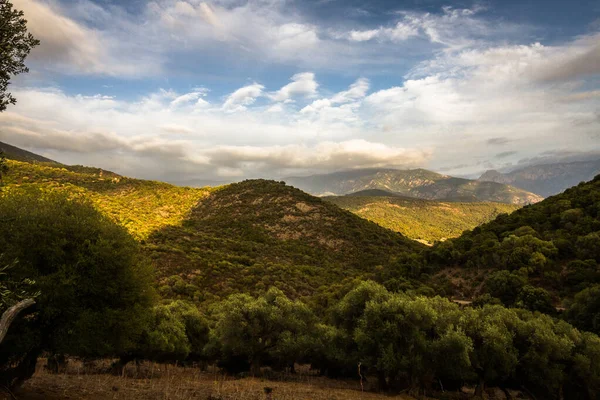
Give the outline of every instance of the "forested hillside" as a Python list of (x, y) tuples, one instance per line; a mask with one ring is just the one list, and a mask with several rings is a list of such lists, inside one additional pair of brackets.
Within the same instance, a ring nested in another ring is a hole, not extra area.
[(349, 195), (334, 197), (324, 197), (324, 199), (352, 212), (361, 217), (374, 222), (384, 227), (400, 233), (410, 238), (431, 244), (434, 242), (460, 236), (463, 231), (471, 229), (483, 223), (490, 221), (502, 213), (510, 213), (518, 209), (518, 205), (490, 202), (446, 202), (416, 199), (403, 196), (394, 195), (388, 192), (373, 190), (368, 190)]
[(257, 293), (271, 286), (276, 286), (295, 298), (322, 292), (331, 292), (333, 286), (350, 279), (371, 277), (373, 273), (401, 257), (422, 251), (424, 246), (403, 236), (360, 218), (327, 202), (279, 182), (262, 180), (250, 180), (217, 189), (194, 208), (188, 218), (180, 225), (166, 227), (154, 233), (147, 241), (146, 247), (154, 260), (162, 277), (161, 292), (166, 296), (181, 296), (199, 301), (206, 301), (238, 292)]
[[(582, 302), (592, 302), (589, 290), (600, 282), (600, 272), (598, 266), (600, 259), (600, 175), (593, 180), (569, 189), (563, 193), (549, 198), (535, 205), (527, 206), (508, 215), (501, 215), (491, 222), (467, 232), (458, 238), (437, 245), (428, 253), (428, 264), (443, 267), (442, 275), (446, 292), (470, 297), (481, 296), (490, 301), (495, 298), (510, 306), (515, 305), (550, 313), (554, 305), (570, 307), (577, 305), (578, 299)], [(589, 324), (594, 324), (597, 332), (600, 327), (593, 316), (597, 311), (597, 303), (590, 304)], [(580, 310), (585, 305), (579, 304)]]
[(422, 169), (405, 170), (385, 169), (361, 169), (328, 174), (285, 178), (287, 183), (314, 195), (342, 195), (370, 189), (383, 190), (410, 197), (433, 200), (456, 201), (490, 201), (521, 205), (534, 203), (543, 200), (541, 196), (504, 184), (493, 182), (486, 182), (453, 177)]

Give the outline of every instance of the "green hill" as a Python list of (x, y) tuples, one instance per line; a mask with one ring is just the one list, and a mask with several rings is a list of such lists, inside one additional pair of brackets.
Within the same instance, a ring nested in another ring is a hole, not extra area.
[(460, 236), (463, 231), (474, 228), (479, 225), (493, 219), (501, 213), (511, 213), (520, 207), (516, 205), (490, 202), (444, 202), (415, 199), (392, 194), (388, 192), (374, 189), (363, 191), (340, 197), (325, 197), (325, 199), (361, 217), (374, 222), (384, 227), (400, 233), (412, 239), (428, 243)]
[(543, 200), (541, 196), (505, 184), (457, 178), (422, 169), (406, 170), (384, 169), (365, 169), (302, 177), (293, 177), (285, 178), (286, 183), (316, 195), (343, 195), (366, 190), (381, 190), (415, 198), (434, 200), (473, 202), (490, 201), (522, 205), (534, 203)]
[(226, 186), (213, 192), (193, 209), (189, 216), (181, 225), (165, 227), (150, 236), (147, 246), (162, 278), (162, 294), (168, 296), (191, 297), (198, 301), (211, 301), (238, 291), (258, 292), (274, 285), (295, 298), (326, 291), (346, 280), (361, 277), (371, 277), (374, 272), (404, 255), (422, 251), (424, 246), (345, 211), (330, 203), (279, 182), (260, 180), (251, 180)]
[(32, 185), (44, 187), (50, 190), (62, 190), (70, 192), (75, 196), (84, 196), (89, 198), (105, 213), (118, 223), (126, 227), (133, 236), (139, 239), (144, 239), (152, 232), (166, 225), (178, 224), (198, 201), (210, 192), (206, 189), (183, 188), (160, 182), (127, 178), (102, 169), (78, 166), (66, 166), (58, 164), (37, 164), (26, 162), (8, 160), (9, 172), (4, 179), (5, 186), (2, 190), (10, 190), (11, 187)]
[[(448, 294), (470, 297), (475, 297), (486, 293), (501, 300), (507, 305), (526, 304), (530, 301), (547, 297), (557, 306), (568, 305), (575, 294), (600, 282), (600, 175), (593, 180), (576, 186), (534, 205), (526, 206), (509, 215), (503, 214), (492, 221), (465, 233), (460, 237), (434, 246), (427, 254), (429, 265), (437, 265), (441, 270), (436, 278), (440, 287)], [(544, 289), (536, 292), (533, 288)]]

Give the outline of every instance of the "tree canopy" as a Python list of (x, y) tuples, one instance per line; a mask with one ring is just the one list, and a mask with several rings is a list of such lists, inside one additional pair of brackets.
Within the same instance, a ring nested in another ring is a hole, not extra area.
[(24, 18), (24, 12), (14, 9), (10, 1), (6, 0), (0, 0), (0, 112), (4, 111), (9, 104), (16, 104), (16, 99), (8, 90), (8, 86), (12, 77), (29, 71), (25, 64), (25, 60), (32, 49), (40, 43), (32, 34), (27, 31), (27, 22)]

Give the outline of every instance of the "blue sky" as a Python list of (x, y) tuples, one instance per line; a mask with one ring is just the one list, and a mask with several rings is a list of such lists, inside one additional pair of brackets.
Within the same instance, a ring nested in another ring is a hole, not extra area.
[(43, 42), (28, 58), (31, 73), (15, 78), (11, 90), (20, 102), (0, 115), (0, 140), (36, 151), (63, 162), (98, 166), (131, 176), (181, 182), (193, 179), (235, 180), (252, 177), (279, 177), (367, 167), (427, 168), (455, 175), (474, 176), (489, 168), (508, 169), (532, 163), (600, 157), (600, 3), (596, 1), (493, 1), (483, 2), (312, 0), (128, 0), (13, 0), (15, 7), (24, 10), (31, 32)]

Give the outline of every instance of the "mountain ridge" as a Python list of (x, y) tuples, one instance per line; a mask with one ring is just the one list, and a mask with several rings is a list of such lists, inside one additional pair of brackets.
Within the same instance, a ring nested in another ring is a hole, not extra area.
[(289, 177), (283, 179), (289, 184), (315, 195), (335, 195), (339, 196), (371, 189), (384, 190), (400, 195), (430, 200), (465, 201), (492, 201), (522, 205), (534, 203), (543, 200), (541, 196), (507, 185), (495, 182), (486, 182), (453, 177), (420, 168), (409, 170), (385, 169), (369, 169), (342, 171), (329, 174), (312, 175), (304, 177)]
[(600, 159), (596, 160), (557, 163), (552, 163), (535, 165), (517, 169), (510, 172), (502, 172), (494, 170), (489, 170), (483, 173), (478, 179), (480, 181), (487, 181), (508, 184), (527, 190), (545, 197), (557, 194), (581, 182), (592, 180), (598, 174), (600, 174)]

